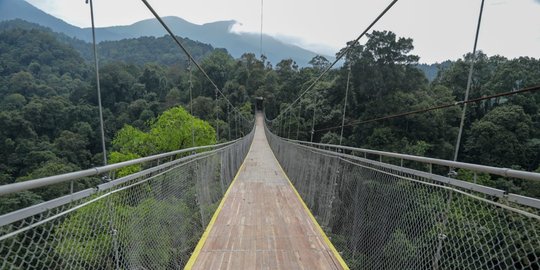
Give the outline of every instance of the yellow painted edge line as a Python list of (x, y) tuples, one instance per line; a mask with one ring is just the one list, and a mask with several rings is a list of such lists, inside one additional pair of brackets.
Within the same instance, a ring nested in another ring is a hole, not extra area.
[[(238, 177), (245, 166), (245, 164), (248, 155), (247, 154), (243, 161), (236, 174), (223, 197), (219, 205), (206, 228), (197, 245), (189, 260), (184, 268), (186, 270), (191, 270), (195, 263), (201, 251), (204, 246), (216, 220), (222, 209), (226, 199)], [(249, 148), (248, 153), (249, 154), (253, 145), (254, 137), (253, 137)]]
[(276, 161), (278, 166), (292, 188), (294, 192), (300, 201), (305, 210), (308, 214), (311, 219), (322, 236), (324, 241), (327, 245), (343, 269), (348, 270), (350, 269), (339, 253), (329, 239), (305, 203), (287, 175), (279, 162), (276, 157), (272, 150), (271, 151), (273, 156)]

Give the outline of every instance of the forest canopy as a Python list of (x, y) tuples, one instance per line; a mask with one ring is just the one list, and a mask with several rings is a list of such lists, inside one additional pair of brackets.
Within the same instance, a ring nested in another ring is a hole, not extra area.
[[(91, 62), (87, 62), (89, 45), (20, 21), (0, 23), (0, 149), (0, 185), (99, 166), (102, 161), (95, 80)], [(108, 158), (112, 162), (193, 146), (191, 139), (187, 134), (191, 122), (202, 136), (196, 136), (195, 145), (226, 141), (246, 134), (250, 124), (233, 115), (231, 106), (220, 97), (200, 72), (186, 69), (187, 62), (171, 57), (179, 54), (169, 37), (133, 39), (100, 44), (102, 62), (100, 70), (106, 144), (113, 151)], [(331, 70), (308, 95), (304, 96), (281, 123), (281, 136), (310, 141), (311, 129), (315, 129), (314, 142), (339, 143), (339, 129), (332, 128), (341, 122), (349, 66), (351, 71), (345, 121), (351, 123), (463, 100), (466, 84), (470, 55), (442, 64), (432, 82), (419, 67), (419, 57), (413, 53), (413, 39), (400, 37), (389, 31), (372, 31), (366, 44), (355, 44), (342, 65)], [(470, 104), (467, 114), (460, 161), (534, 171), (540, 169), (540, 93), (527, 93)], [(322, 56), (315, 57), (308, 67), (300, 68), (291, 58), (272, 64), (263, 56), (247, 53), (235, 60), (224, 49), (215, 49), (206, 44), (190, 41), (189, 45), (209, 75), (232, 103), (246, 117), (251, 116), (254, 97), (264, 97), (266, 117), (272, 119), (288, 106), (330, 62)], [(345, 127), (342, 141), (345, 145), (447, 159), (452, 157), (459, 124), (460, 107), (452, 108)], [(502, 56), (488, 56), (480, 51), (477, 56), (470, 98), (475, 98), (540, 84), (540, 60), (528, 57), (509, 59)], [(540, 196), (539, 190), (511, 180), (491, 179), (489, 185), (522, 194)], [(47, 191), (27, 194), (2, 205), (2, 212), (37, 201), (50, 199), (53, 193)], [(167, 52), (153, 54), (140, 48), (165, 48)], [(181, 128), (168, 129), (168, 120)], [(188, 90), (192, 88), (192, 101)]]

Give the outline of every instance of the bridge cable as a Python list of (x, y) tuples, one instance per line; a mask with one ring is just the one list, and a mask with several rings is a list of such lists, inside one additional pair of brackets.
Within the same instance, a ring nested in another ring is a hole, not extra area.
[[(485, 0), (481, 0), (481, 4), (478, 19), (476, 30), (472, 55), (468, 77), (465, 96), (460, 122), (460, 125), (456, 142), (454, 156), (452, 161), (457, 161), (458, 156), (459, 152), (466, 114), (467, 107), (467, 103), (466, 103), (469, 99), (469, 95), (472, 82), (472, 77), (474, 69), (474, 65), (476, 58), (476, 54), (477, 46), (481, 23)], [(447, 206), (444, 210), (443, 217), (443, 227), (441, 231), (440, 235), (443, 235), (443, 231), (445, 230), (447, 225), (450, 208), (450, 204), (452, 200), (453, 193), (449, 191), (449, 197), (446, 202)], [(439, 236), (438, 244), (435, 257), (433, 263), (433, 269), (438, 270), (439, 268), (439, 261), (440, 261), (443, 242), (443, 238)], [(453, 173), (453, 168), (450, 168), (450, 173)]]
[(263, 52), (263, 24), (264, 6), (264, 0), (261, 0), (261, 14), (260, 19), (261, 17), (260, 26), (260, 55), (262, 58)]
[[(171, 36), (175, 42), (182, 50), (186, 55), (193, 63), (197, 68), (205, 77), (212, 85), (219, 94), (224, 97), (228, 104), (230, 104), (234, 110), (240, 113), (240, 110), (232, 104), (222, 91), (221, 91), (217, 85), (209, 76), (199, 63), (195, 61), (194, 57), (191, 54), (183, 44), (181, 43), (168, 26), (149, 3), (147, 0), (141, 0), (145, 5), (167, 32)], [(248, 123), (252, 121), (241, 115)]]
[(300, 103), (300, 107), (299, 107), (297, 112), (296, 115), (297, 126), (296, 135), (296, 140), (300, 139), (299, 138), (300, 122), (300, 115), (302, 106)]
[[(528, 92), (533, 92), (540, 91), (540, 85), (536, 85), (538, 86), (534, 86), (513, 91), (500, 93), (473, 99), (470, 99), (466, 101), (462, 101), (445, 104), (427, 108), (405, 112), (366, 120), (361, 120), (353, 121), (349, 123), (343, 126), (352, 126), (374, 122), (378, 121), (391, 119), (400, 117), (432, 111), (472, 103), (474, 103), (485, 100), (502, 97), (515, 95)], [(339, 128), (342, 126), (332, 126), (334, 127), (325, 128), (314, 131), (316, 132), (327, 131)]]
[[(460, 121), (460, 125), (456, 142), (454, 156), (453, 161), (457, 161), (458, 156), (460, 148), (461, 141), (464, 125), (464, 121), (466, 116), (467, 104), (466, 102), (469, 100), (469, 94), (472, 82), (472, 77), (474, 69), (474, 65), (476, 58), (476, 54), (477, 46), (485, 0), (482, 0), (479, 13), (477, 25), (474, 42), (472, 55), (468, 77), (466, 90), (462, 113)], [(453, 192), (449, 192), (449, 196), (446, 203), (447, 205), (444, 210), (443, 217), (443, 222), (441, 230), (440, 236), (444, 235), (443, 233), (446, 229), (448, 221), (448, 217), (450, 210), (450, 205), (453, 198)], [(439, 262), (441, 258), (441, 255), (443, 243), (443, 237), (438, 237), (438, 244), (435, 257), (433, 263), (433, 269), (438, 270), (439, 268)], [(450, 175), (454, 172), (453, 168), (450, 168)]]
[[(284, 121), (283, 124), (283, 137), (287, 137), (287, 127), (288, 125), (286, 124), (289, 124), (289, 121)], [(288, 113), (283, 117), (286, 117), (290, 114)], [(287, 118), (283, 119), (286, 120), (287, 120)]]
[(228, 131), (228, 139), (230, 142), (231, 138), (231, 134), (230, 121), (230, 108), (228, 103), (227, 105), (227, 115)]
[[(465, 95), (465, 102), (468, 100), (471, 86), (472, 82), (472, 77), (474, 69), (474, 62), (475, 64), (477, 46), (481, 23), (484, 6), (484, 0), (482, 0), (479, 14), (475, 37), (472, 55), (468, 77), (466, 90)], [(458, 157), (464, 124), (466, 113), (467, 107), (467, 103), (463, 103), (463, 106), (459, 130), (455, 147), (454, 157), (453, 160), (456, 161)]]
[(344, 129), (345, 119), (347, 103), (348, 99), (349, 86), (350, 82), (351, 70), (351, 65), (350, 61), (348, 67), (347, 80), (346, 89), (344, 102), (343, 107), (343, 111), (341, 129), (339, 143), (340, 147), (342, 144), (343, 135)]
[(279, 125), (279, 129), (278, 136), (282, 136), (282, 123), (279, 123), (278, 127)]
[[(477, 46), (481, 23), (485, 0), (481, 0), (481, 4), (478, 19), (476, 30), (472, 55), (468, 77), (463, 107), (460, 121), (460, 125), (456, 142), (454, 156), (452, 161), (457, 161), (458, 156), (459, 152), (466, 114), (467, 106), (467, 102), (469, 98), (469, 95), (472, 82), (472, 77), (474, 69), (474, 65), (476, 58), (476, 54)], [(444, 235), (441, 233), (446, 229), (450, 208), (450, 204), (452, 200), (453, 193), (449, 191), (449, 197), (447, 200), (447, 206), (444, 210), (443, 217), (443, 227), (441, 231), (440, 235)], [(438, 270), (439, 268), (439, 263), (441, 256), (443, 238), (439, 236), (438, 244), (435, 257), (433, 263), (433, 269)], [(450, 168), (451, 172), (453, 172), (453, 168)]]
[(289, 115), (288, 119), (289, 117), (288, 126), (288, 133), (287, 138), (290, 139), (291, 124), (292, 118), (292, 114), (290, 111), (288, 115)]
[(219, 103), (219, 96), (217, 91), (215, 91), (215, 112), (216, 130), (216, 142), (219, 142), (220, 138), (219, 131), (219, 108), (220, 110)]
[[(92, 0), (86, 0), (86, 4), (90, 4), (90, 12), (92, 33), (93, 49), (97, 91), (98, 105), (100, 125), (101, 139), (102, 148), (103, 154), (103, 162), (105, 167), (107, 164), (107, 154), (105, 142), (105, 137), (103, 116), (103, 112), (101, 98), (101, 93), (99, 71), (99, 66), (97, 50), (97, 45), (95, 31), (94, 9)], [(120, 256), (119, 253), (117, 231), (115, 227), (115, 223), (113, 218), (114, 214), (114, 202), (109, 198), (107, 201), (107, 205), (109, 212), (109, 217), (108, 224), (110, 232), (112, 236), (114, 253), (113, 257), (116, 267), (116, 269), (120, 269), (119, 260)], [(112, 178), (109, 176), (104, 176), (103, 180), (109, 180)]]
[[(192, 91), (193, 87), (192, 76), (192, 64), (191, 59), (188, 59), (188, 67), (189, 75), (188, 80), (189, 86), (190, 106), (190, 113), (194, 118), (193, 109), (193, 96)], [(195, 147), (195, 127), (194, 129), (195, 122), (194, 124), (195, 120), (193, 117), (191, 126), (192, 140), (192, 147)]]
[(107, 154), (105, 142), (105, 134), (104, 129), (103, 112), (101, 98), (100, 78), (99, 73), (99, 66), (96, 40), (95, 29), (94, 15), (93, 4), (92, 0), (86, 0), (86, 4), (90, 4), (90, 11), (92, 31), (93, 47), (94, 60), (96, 79), (97, 94), (98, 104), (99, 116), (100, 124), (101, 140), (103, 156), (103, 163), (105, 167), (107, 164)]
[(315, 107), (314, 105), (313, 110), (312, 126), (311, 133), (310, 142), (313, 142), (313, 138), (315, 133), (315, 121), (316, 109), (316, 105)]
[[(282, 137), (286, 137), (287, 125), (286, 119), (283, 120), (283, 126)], [(284, 118), (287, 116), (285, 114)]]
[(352, 47), (356, 45), (363, 36), (386, 14), (395, 4), (399, 0), (393, 0), (376, 18), (363, 32), (340, 53), (339, 53), (334, 62), (324, 69), (320, 74), (305, 90), (301, 91), (301, 94), (282, 112), (275, 118), (270, 121), (274, 121), (286, 112), (308, 92), (312, 89), (319, 80), (324, 77), (333, 66), (338, 62), (350, 51)]

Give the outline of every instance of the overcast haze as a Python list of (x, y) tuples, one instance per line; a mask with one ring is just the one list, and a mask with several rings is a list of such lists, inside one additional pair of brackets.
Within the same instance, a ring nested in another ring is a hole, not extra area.
[[(349, 41), (355, 38), (390, 2), (377, 0), (340, 0), (324, 1), (302, 0), (264, 0), (264, 33), (318, 52), (332, 55)], [(392, 30), (400, 36), (414, 38), (415, 53), (421, 56), (420, 62), (430, 63), (450, 59), (456, 59), (472, 49), (475, 28), (481, 0), (400, 0), (374, 28), (378, 30)], [(509, 57), (528, 56), (540, 58), (540, 0), (486, 0), (484, 14), (478, 47), (489, 55), (498, 54)], [(177, 16), (198, 24), (222, 20), (235, 20), (241, 23), (234, 27), (234, 31), (260, 32), (260, 0), (193, 0), (189, 1), (149, 0), (159, 14), (163, 16)], [(140, 0), (94, 0), (96, 22), (97, 26), (125, 25), (153, 17)], [(90, 26), (89, 12), (84, 0), (27, 0), (42, 10), (77, 26), (84, 27)]]

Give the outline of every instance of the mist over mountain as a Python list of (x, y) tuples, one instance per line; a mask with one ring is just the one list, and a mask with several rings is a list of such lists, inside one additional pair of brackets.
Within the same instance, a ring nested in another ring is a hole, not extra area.
[[(252, 33), (240, 33), (232, 32), (231, 28), (237, 23), (233, 21), (221, 21), (198, 25), (177, 17), (163, 17), (165, 21), (176, 35), (212, 45), (215, 48), (224, 48), (234, 57), (238, 58), (244, 53), (252, 52), (258, 55), (260, 51), (260, 35)], [(0, 21), (16, 19), (21, 19), (51, 28), (54, 32), (59, 32), (78, 39), (89, 42), (91, 41), (91, 29), (77, 27), (42, 11), (23, 0), (0, 0)], [(161, 37), (167, 33), (155, 18), (137, 22), (131, 25), (97, 28), (96, 37), (98, 41), (114, 41), (145, 36), (156, 37)], [(263, 53), (273, 65), (284, 59), (290, 58), (296, 61), (299, 66), (306, 66), (317, 53), (307, 50), (295, 45), (286, 43), (268, 35), (263, 35)], [(330, 59), (332, 57), (324, 56)]]

